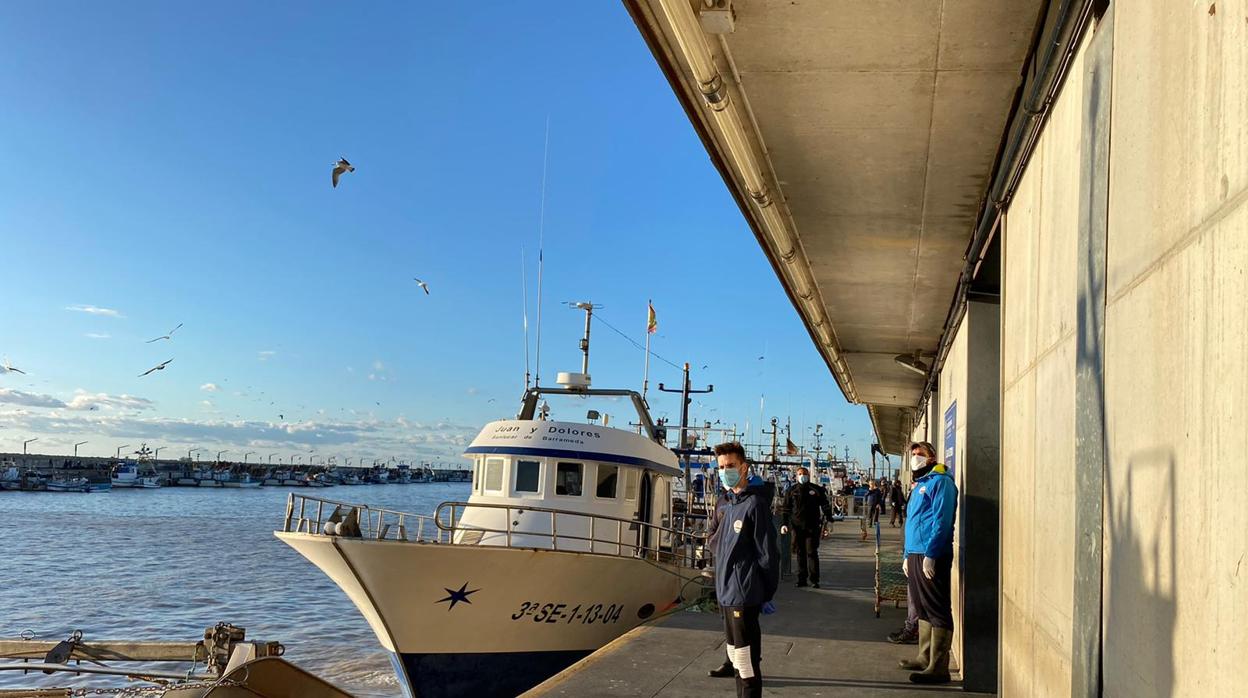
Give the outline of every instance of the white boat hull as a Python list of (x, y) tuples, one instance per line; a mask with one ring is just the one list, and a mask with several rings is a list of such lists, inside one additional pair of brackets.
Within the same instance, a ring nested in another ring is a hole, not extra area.
[(613, 555), (533, 549), (370, 540), (281, 532), (275, 534), (327, 574), (345, 591), (370, 624), (383, 647), (394, 654), (396, 669), (415, 695), (424, 697), (445, 695), (510, 696), (520, 693), (642, 623), (695, 598), (700, 594), (699, 571), (633, 558)]

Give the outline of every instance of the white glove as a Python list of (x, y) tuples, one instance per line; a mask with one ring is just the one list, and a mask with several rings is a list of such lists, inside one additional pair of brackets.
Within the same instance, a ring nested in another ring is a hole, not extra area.
[(908, 578), (908, 557), (903, 558), (902, 568), (903, 570), (903, 574)]
[(923, 575), (929, 580), (934, 578), (935, 572), (935, 559), (928, 557), (924, 557), (923, 562)]
[(784, 535), (788, 534), (789, 530), (787, 526), (782, 525), (782, 526), (780, 530), (781, 535)]

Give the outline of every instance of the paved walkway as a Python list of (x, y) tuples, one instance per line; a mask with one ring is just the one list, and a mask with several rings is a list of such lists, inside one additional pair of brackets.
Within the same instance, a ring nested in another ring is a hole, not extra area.
[[(874, 542), (861, 542), (857, 521), (838, 522), (832, 536), (821, 545), (822, 590), (794, 588), (794, 577), (783, 580), (776, 600), (778, 613), (762, 618), (764, 696), (876, 696), (898, 698), (961, 690), (960, 685), (920, 688), (909, 683), (907, 673), (895, 667), (898, 659), (916, 651), (914, 646), (898, 647), (887, 642), (884, 637), (901, 626), (907, 610), (886, 604), (879, 619), (874, 617)], [(673, 698), (735, 694), (733, 680), (708, 678), (706, 672), (724, 661), (722, 622), (718, 614), (685, 612), (631, 631), (598, 652), (530, 691), (526, 696), (650, 696)], [(884, 539), (896, 543), (901, 531), (884, 526)]]

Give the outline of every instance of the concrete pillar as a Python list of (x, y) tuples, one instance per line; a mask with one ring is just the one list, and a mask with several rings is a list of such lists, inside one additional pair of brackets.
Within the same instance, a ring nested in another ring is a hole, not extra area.
[(964, 462), (958, 464), (961, 486), (958, 519), (960, 548), (961, 648), (959, 662), (963, 672), (965, 691), (996, 692), (998, 688), (998, 606), (1000, 518), (1000, 305), (995, 302), (969, 301), (961, 332), (967, 333), (966, 391), (965, 404), (958, 407), (965, 412)]

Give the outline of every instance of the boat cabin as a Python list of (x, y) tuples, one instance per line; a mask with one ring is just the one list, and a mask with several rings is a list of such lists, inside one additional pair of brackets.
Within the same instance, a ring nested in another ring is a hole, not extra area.
[[(667, 549), (672, 545), (672, 481), (683, 476), (674, 453), (659, 441), (642, 399), (633, 391), (534, 389), (528, 394), (518, 419), (489, 422), (464, 452), (472, 461), (472, 497), (456, 513), (455, 543), (553, 549), (627, 555)], [(638, 412), (637, 430), (618, 429), (603, 424), (548, 420), (547, 409), (537, 409), (537, 396), (571, 392), (582, 398), (591, 394), (631, 398)]]

